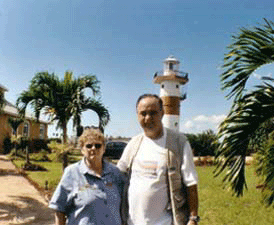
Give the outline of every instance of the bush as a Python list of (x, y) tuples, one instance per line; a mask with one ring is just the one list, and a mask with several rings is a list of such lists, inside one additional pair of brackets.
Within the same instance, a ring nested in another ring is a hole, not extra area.
[(17, 145), (17, 149), (26, 149), (27, 146), (29, 146), (29, 142), (31, 142), (27, 139), (29, 138), (23, 137), (22, 137)]
[(189, 141), (194, 152), (194, 155), (197, 156), (214, 156), (219, 145), (217, 136), (212, 130), (208, 130), (204, 132), (199, 134), (186, 134), (187, 137)]
[(4, 143), (3, 141), (4, 147), (3, 145), (4, 149), (4, 153), (3, 151), (4, 154), (9, 154), (11, 152), (12, 148), (13, 144), (12, 146), (11, 138), (10, 137), (7, 137), (4, 139)]
[(40, 165), (36, 164), (29, 163), (25, 163), (22, 167), (22, 169), (29, 171), (47, 171), (47, 169)]
[(29, 152), (32, 153), (36, 153), (42, 151), (40, 150), (45, 150), (49, 152), (50, 153), (51, 151), (48, 146), (48, 140), (40, 139), (31, 139), (33, 140), (29, 141)]
[(22, 151), (18, 151), (17, 149), (17, 156), (16, 156), (16, 152), (15, 148), (13, 148), (8, 155), (9, 158), (13, 160), (14, 158), (15, 160), (15, 157), (21, 158), (24, 159), (25, 159), (25, 156)]
[(49, 157), (48, 156), (48, 152), (44, 150), (40, 151), (39, 153), (35, 153), (31, 154), (31, 160), (41, 162), (49, 162), (51, 161)]
[(58, 162), (62, 162), (63, 160), (63, 156), (64, 152), (67, 152), (71, 150), (72, 148), (72, 146), (68, 144), (62, 144), (58, 143), (55, 141), (51, 141), (48, 145), (48, 146), (51, 150), (52, 152), (56, 154), (56, 156), (55, 160)]

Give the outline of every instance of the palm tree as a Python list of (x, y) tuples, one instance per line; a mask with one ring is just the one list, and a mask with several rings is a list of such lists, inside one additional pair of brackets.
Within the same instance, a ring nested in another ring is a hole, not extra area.
[(17, 136), (15, 135), (17, 135), (17, 130), (19, 126), (23, 121), (23, 119), (17, 118), (15, 118), (9, 117), (8, 120), (9, 125), (11, 126), (13, 135)]
[[(243, 191), (246, 186), (245, 173), (245, 157), (250, 146), (258, 136), (258, 130), (262, 129), (269, 121), (273, 121), (274, 115), (274, 88), (272, 84), (274, 80), (270, 78), (262, 78), (263, 82), (252, 91), (245, 90), (247, 80), (251, 77), (252, 73), (262, 66), (274, 62), (274, 23), (270, 21), (265, 20), (265, 24), (257, 27), (248, 28), (242, 28), (238, 35), (233, 36), (233, 43), (228, 46), (229, 52), (225, 55), (223, 67), (224, 71), (221, 75), (222, 89), (226, 90), (231, 89), (226, 98), (235, 98), (229, 114), (220, 126), (218, 134), (222, 141), (217, 154), (218, 166), (216, 171), (217, 175), (226, 170), (224, 181), (231, 185), (233, 191), (239, 196), (243, 194)], [(274, 169), (272, 166), (272, 172), (268, 172), (264, 183), (269, 184), (274, 182)], [(272, 184), (272, 191), (274, 192)]]
[(101, 102), (100, 99), (97, 99), (85, 96), (84, 90), (88, 88), (92, 90), (94, 97), (99, 95), (99, 82), (95, 75), (84, 75), (74, 80), (72, 71), (65, 71), (64, 79), (60, 79), (54, 73), (50, 74), (47, 72), (41, 72), (36, 74), (31, 81), (31, 83), (27, 91), (23, 91), (17, 101), (17, 105), (21, 114), (25, 114), (26, 107), (31, 104), (34, 109), (36, 118), (38, 120), (42, 110), (48, 115), (51, 121), (57, 121), (57, 128), (61, 128), (63, 131), (63, 139), (66, 144), (67, 138), (67, 127), (68, 121), (72, 118), (74, 127), (77, 127), (81, 125), (81, 113), (88, 110), (92, 110), (96, 112), (99, 118), (99, 126), (102, 130), (107, 124), (110, 118), (108, 111)]
[(19, 118), (15, 118), (9, 117), (8, 119), (8, 123), (12, 129), (12, 134), (14, 135), (15, 139), (13, 142), (14, 142), (15, 146), (15, 156), (17, 156), (17, 141), (18, 143), (17, 136), (17, 130), (20, 125), (23, 121), (23, 119)]

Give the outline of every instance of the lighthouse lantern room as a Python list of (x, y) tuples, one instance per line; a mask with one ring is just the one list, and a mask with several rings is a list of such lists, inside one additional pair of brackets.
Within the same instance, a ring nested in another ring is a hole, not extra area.
[(155, 73), (154, 78), (154, 83), (160, 84), (160, 96), (163, 101), (164, 113), (163, 121), (163, 125), (178, 132), (179, 130), (180, 108), (180, 101), (185, 100), (185, 93), (182, 93), (182, 86), (188, 82), (188, 73), (183, 72), (179, 71), (179, 66), (180, 62), (174, 56), (170, 56), (164, 60), (164, 70)]

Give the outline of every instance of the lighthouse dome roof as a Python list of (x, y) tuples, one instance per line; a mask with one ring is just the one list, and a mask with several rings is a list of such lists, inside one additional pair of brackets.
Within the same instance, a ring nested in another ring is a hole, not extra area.
[(176, 59), (173, 55), (171, 55), (167, 57), (164, 61), (165, 63), (170, 62), (174, 62), (172, 63), (179, 64), (180, 62), (180, 61)]

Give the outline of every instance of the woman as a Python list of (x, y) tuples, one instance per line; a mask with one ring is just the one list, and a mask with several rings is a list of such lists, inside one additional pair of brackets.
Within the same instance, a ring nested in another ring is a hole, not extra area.
[(118, 225), (122, 224), (120, 213), (120, 208), (121, 196), (124, 184), (124, 181), (118, 169), (113, 165), (103, 160), (103, 155), (105, 151), (105, 143), (103, 134), (97, 129), (86, 129), (80, 137), (79, 142), (83, 156), (82, 160), (69, 166), (66, 168), (59, 184), (58, 185), (50, 202), (49, 207), (56, 210), (55, 217), (56, 225), (91, 225), (103, 224), (107, 225), (111, 224)]

